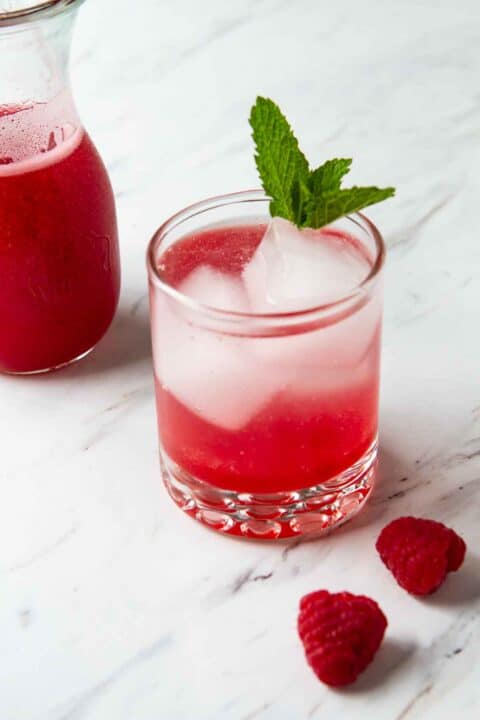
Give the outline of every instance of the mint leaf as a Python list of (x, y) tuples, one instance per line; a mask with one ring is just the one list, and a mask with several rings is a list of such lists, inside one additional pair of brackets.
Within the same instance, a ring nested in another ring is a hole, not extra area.
[(307, 199), (310, 172), (307, 160), (299, 148), (298, 142), (288, 122), (274, 102), (268, 98), (258, 97), (252, 108), (249, 121), (253, 131), (253, 137), (256, 147), (256, 164), (265, 192), (271, 197), (270, 210), (272, 216), (279, 216), (299, 224), (302, 220), (302, 208)]
[(313, 192), (308, 203), (304, 227), (321, 228), (339, 218), (389, 198), (396, 194), (393, 187), (382, 189), (375, 187), (351, 187), (353, 188), (327, 191), (318, 190)]
[(299, 178), (294, 184), (292, 190), (292, 197), (294, 212), (293, 222), (299, 227), (304, 226), (307, 218), (307, 214), (310, 204), (312, 196), (309, 179)]
[(342, 178), (349, 172), (352, 161), (351, 159), (335, 159), (326, 161), (322, 166), (311, 172), (311, 181), (312, 191), (315, 196), (321, 195), (323, 192), (339, 190), (341, 185)]
[(309, 165), (287, 120), (278, 107), (272, 100), (258, 96), (256, 102), (251, 111), (250, 119), (256, 150), (255, 158), (258, 171), (266, 194), (270, 196), (270, 215), (283, 217), (300, 227), (320, 228), (347, 214), (352, 213), (393, 196), (395, 192), (395, 188), (355, 187), (347, 189), (341, 187), (342, 180), (349, 171), (352, 159), (337, 159), (329, 160), (315, 170), (310, 172)]

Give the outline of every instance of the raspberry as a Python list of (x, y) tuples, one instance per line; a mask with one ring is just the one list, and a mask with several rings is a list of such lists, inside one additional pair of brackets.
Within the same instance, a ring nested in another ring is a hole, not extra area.
[(383, 562), (393, 574), (399, 585), (413, 595), (423, 596), (435, 592), (445, 579), (448, 572), (458, 570), (462, 564), (466, 553), (466, 545), (462, 538), (451, 529), (436, 521), (411, 517), (401, 517), (392, 522), (384, 528), (377, 539), (376, 548)]
[(326, 684), (335, 687), (346, 685), (354, 682), (360, 673), (369, 665), (381, 643), (387, 626), (387, 620), (376, 602), (367, 597), (354, 595), (347, 592), (332, 594), (325, 590), (320, 590), (304, 596), (301, 600), (298, 621), (298, 632), (304, 646), (306, 657), (308, 662), (319, 679)]

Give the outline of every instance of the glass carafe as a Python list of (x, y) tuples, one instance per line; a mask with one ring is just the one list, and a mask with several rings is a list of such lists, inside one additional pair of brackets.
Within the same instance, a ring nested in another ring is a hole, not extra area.
[(48, 371), (70, 363), (86, 355), (97, 343), (110, 325), (118, 302), (120, 279), (116, 214), (112, 188), (102, 160), (81, 124), (72, 97), (67, 68), (73, 22), (82, 0), (52, 0), (35, 4), (35, 0), (0, 0), (0, 372), (24, 374)]

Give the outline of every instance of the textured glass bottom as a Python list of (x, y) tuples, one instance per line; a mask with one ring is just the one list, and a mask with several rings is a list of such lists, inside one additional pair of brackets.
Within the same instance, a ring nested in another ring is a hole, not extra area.
[(363, 507), (372, 491), (375, 479), (377, 462), (377, 442), (352, 466), (327, 482), (297, 491), (281, 492), (271, 494), (241, 493), (220, 489), (194, 478), (179, 467), (162, 451), (161, 458), (163, 478), (170, 496), (183, 511), (210, 528), (223, 533), (246, 538), (272, 540), (307, 535), (318, 536), (326, 534), (355, 516)]
[(44, 368), (31, 371), (13, 371), (0, 369), (0, 374), (3, 374), (15, 376), (31, 376), (40, 375), (56, 371), (74, 364), (84, 359), (95, 349), (96, 345), (95, 345), (72, 359), (51, 367)]

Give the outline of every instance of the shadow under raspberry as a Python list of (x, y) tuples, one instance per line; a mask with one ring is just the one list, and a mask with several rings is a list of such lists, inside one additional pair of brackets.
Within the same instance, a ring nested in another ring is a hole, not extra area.
[(461, 606), (467, 607), (471, 605), (476, 605), (480, 598), (480, 557), (476, 555), (470, 555), (467, 548), (467, 553), (464, 563), (459, 570), (448, 574), (446, 579), (442, 586), (433, 594), (418, 599), (420, 602), (438, 607)]
[(356, 694), (367, 693), (378, 687), (383, 686), (410, 657), (415, 652), (416, 647), (413, 643), (396, 640), (387, 637), (382, 644), (370, 666), (364, 672), (355, 683), (347, 687), (339, 689), (336, 692), (343, 694)]

